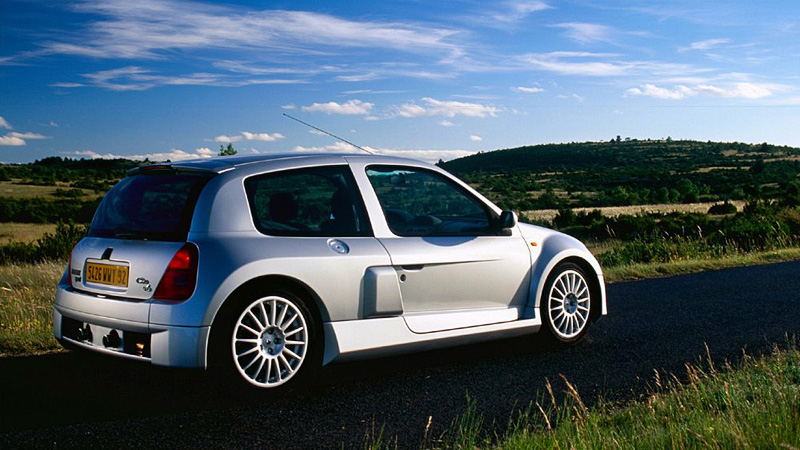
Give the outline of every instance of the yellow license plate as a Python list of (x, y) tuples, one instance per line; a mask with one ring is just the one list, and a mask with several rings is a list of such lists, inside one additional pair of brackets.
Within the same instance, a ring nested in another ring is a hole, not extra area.
[(120, 265), (100, 264), (87, 262), (84, 277), (86, 281), (96, 283), (121, 287), (128, 287), (129, 266)]

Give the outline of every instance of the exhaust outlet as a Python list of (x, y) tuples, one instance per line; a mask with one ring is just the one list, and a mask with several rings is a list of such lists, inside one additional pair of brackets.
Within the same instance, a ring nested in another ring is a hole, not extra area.
[(89, 325), (85, 326), (87, 327), (79, 327), (76, 332), (76, 339), (81, 342), (86, 341), (91, 341), (92, 339), (92, 334), (91, 329)]
[(112, 331), (103, 337), (102, 342), (105, 347), (112, 348), (116, 348), (120, 346), (121, 342), (121, 338), (119, 334), (116, 330), (112, 330)]

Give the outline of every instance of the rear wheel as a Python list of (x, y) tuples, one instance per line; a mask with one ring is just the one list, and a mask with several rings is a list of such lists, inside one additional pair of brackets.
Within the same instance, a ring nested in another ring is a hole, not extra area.
[(243, 301), (238, 302), (238, 307), (233, 309), (227, 322), (226, 330), (219, 335), (217, 349), (222, 354), (220, 360), (222, 370), (254, 387), (272, 389), (289, 383), (294, 384), (319, 365), (320, 345), (317, 336), (315, 319), (303, 301), (290, 292), (276, 290), (261, 296), (252, 296)]
[(572, 343), (581, 339), (588, 329), (592, 304), (591, 290), (584, 272), (576, 263), (562, 263), (556, 267), (548, 278), (544, 288), (542, 302), (543, 324), (552, 339), (558, 343)]

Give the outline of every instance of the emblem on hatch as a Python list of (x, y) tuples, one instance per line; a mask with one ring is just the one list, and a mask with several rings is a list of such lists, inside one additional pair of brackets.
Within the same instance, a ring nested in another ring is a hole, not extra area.
[(151, 292), (152, 290), (151, 284), (150, 284), (149, 280), (146, 279), (142, 277), (140, 277), (136, 279), (136, 283), (142, 285), (142, 289), (146, 292)]

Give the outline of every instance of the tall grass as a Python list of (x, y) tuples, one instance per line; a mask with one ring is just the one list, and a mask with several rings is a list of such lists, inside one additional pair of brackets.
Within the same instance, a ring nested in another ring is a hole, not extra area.
[(12, 355), (36, 353), (55, 350), (60, 348), (53, 337), (52, 326), (52, 309), (56, 285), (64, 269), (66, 262), (50, 262), (36, 264), (12, 264), (0, 265), (0, 355)]
[[(467, 412), (454, 420), (449, 429), (438, 438), (425, 440), (422, 449), (572, 449), (576, 450), (617, 449), (763, 449), (790, 450), (800, 448), (800, 352), (794, 339), (785, 350), (776, 346), (770, 355), (756, 358), (745, 355), (743, 361), (735, 367), (726, 362), (720, 371), (710, 358), (701, 366), (686, 364), (686, 373), (679, 376), (655, 373), (650, 393), (642, 400), (616, 405), (600, 400), (595, 406), (587, 407), (581, 398), (576, 387), (563, 378), (565, 400), (558, 402), (552, 385), (548, 383), (546, 392), (526, 409), (511, 417), (505, 432), (497, 433), (495, 424), (487, 422), (477, 409), (476, 403), (468, 399)], [(393, 448), (390, 441), (383, 438), (364, 448), (375, 449)]]

